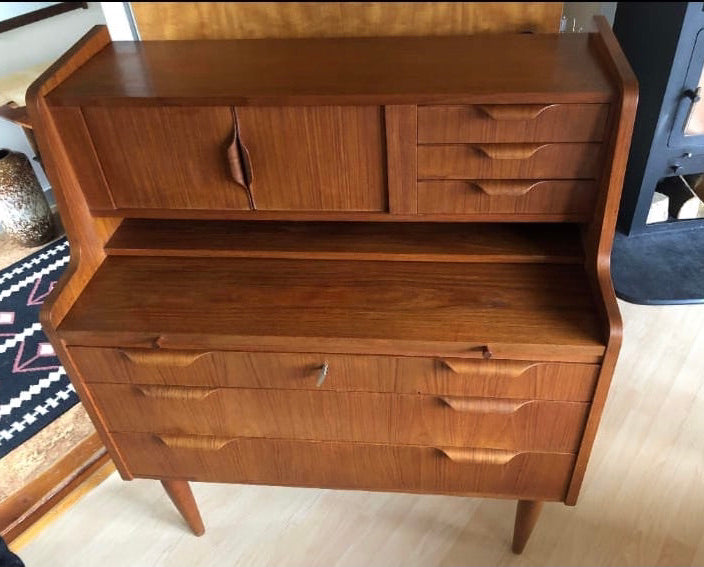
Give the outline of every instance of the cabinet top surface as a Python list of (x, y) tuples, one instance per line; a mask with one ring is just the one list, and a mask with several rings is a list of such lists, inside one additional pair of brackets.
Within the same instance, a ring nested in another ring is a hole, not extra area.
[(270, 40), (117, 42), (108, 45), (51, 92), (47, 98), (52, 105), (247, 104), (409, 104), (494, 102), (499, 103), (604, 102), (613, 99), (614, 90), (592, 45), (590, 34), (485, 34), (459, 37), (358, 38)]

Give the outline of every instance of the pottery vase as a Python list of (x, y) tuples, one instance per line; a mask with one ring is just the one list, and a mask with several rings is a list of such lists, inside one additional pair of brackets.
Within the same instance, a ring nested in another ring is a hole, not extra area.
[(0, 149), (0, 222), (5, 232), (15, 241), (23, 246), (31, 247), (43, 244), (51, 240), (56, 232), (51, 211), (43, 191), (37, 179), (30, 162), (24, 154), (6, 149)]

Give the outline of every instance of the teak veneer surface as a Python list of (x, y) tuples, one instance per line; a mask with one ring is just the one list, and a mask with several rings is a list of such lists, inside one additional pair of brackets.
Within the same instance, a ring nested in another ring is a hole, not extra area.
[(297, 350), (325, 349), (325, 338), (374, 349), (383, 344), (391, 355), (403, 345), (413, 345), (423, 353), (433, 351), (432, 344), (453, 344), (462, 351), (479, 353), (493, 345), (537, 345), (543, 355), (567, 356), (566, 360), (590, 362), (603, 354), (604, 344), (590, 289), (581, 266), (541, 264), (485, 264), (409, 262), (296, 260), (283, 259), (130, 257), (113, 256), (106, 259), (58, 329), (68, 344), (89, 344), (106, 340), (114, 346), (149, 344), (187, 346), (195, 340), (197, 346), (208, 342), (209, 336), (226, 340), (232, 351), (247, 346), (261, 351), (263, 344)]
[(608, 102), (615, 96), (614, 89), (592, 46), (589, 34), (487, 34), (461, 37), (358, 38), (262, 40), (112, 42), (68, 77), (47, 96), (53, 105), (206, 104), (275, 104), (279, 105), (340, 103), (389, 104), (457, 103), (483, 101), (520, 103)]
[(259, 221), (255, 222), (201, 221), (125, 219), (105, 247), (108, 255), (259, 257), (419, 261), (568, 263), (583, 263), (583, 252), (577, 226), (568, 224), (548, 224), (428, 223), (288, 222)]

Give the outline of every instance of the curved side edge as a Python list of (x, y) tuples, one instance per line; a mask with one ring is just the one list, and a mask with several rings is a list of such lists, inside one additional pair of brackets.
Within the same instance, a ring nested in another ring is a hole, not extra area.
[(622, 342), (623, 325), (611, 278), (610, 259), (623, 182), (628, 158), (638, 99), (638, 85), (637, 80), (608, 23), (603, 16), (596, 16), (595, 21), (598, 32), (590, 37), (593, 47), (611, 78), (617, 90), (618, 98), (612, 105), (610, 120), (611, 132), (608, 144), (607, 162), (608, 166), (604, 173), (594, 218), (585, 233), (585, 267), (597, 300), (607, 344), (591, 407), (565, 500), (566, 505), (575, 505), (584, 477)]
[(122, 477), (126, 479), (132, 478), (123, 459), (109, 435), (103, 419), (87, 389), (81, 376), (73, 362), (57, 328), (92, 276), (105, 258), (103, 247), (109, 237), (119, 225), (122, 219), (98, 219), (91, 215), (45, 97), (48, 93), (111, 41), (106, 26), (96, 26), (40, 76), (28, 89), (26, 99), (44, 168), (53, 188), (61, 217), (71, 248), (71, 260), (55, 288), (44, 304), (40, 313), (40, 321), (61, 362), (67, 371), (78, 394)]

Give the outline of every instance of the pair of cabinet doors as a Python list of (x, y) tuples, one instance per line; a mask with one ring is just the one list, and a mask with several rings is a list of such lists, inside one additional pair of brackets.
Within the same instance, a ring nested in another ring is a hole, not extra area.
[(115, 208), (192, 209), (295, 211), (387, 211), (387, 202), (383, 108), (378, 106), (267, 107), (188, 106), (136, 107), (83, 107), (83, 116)]

